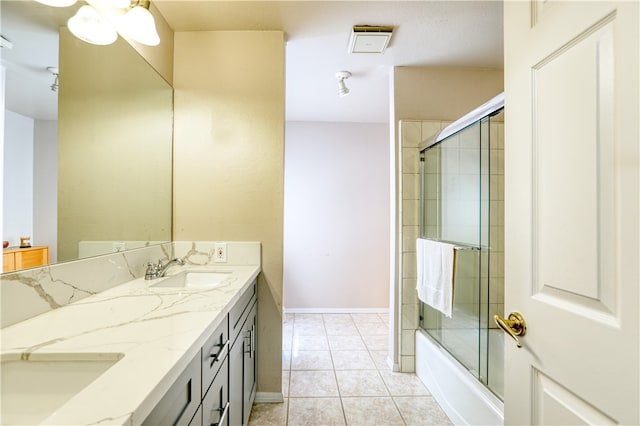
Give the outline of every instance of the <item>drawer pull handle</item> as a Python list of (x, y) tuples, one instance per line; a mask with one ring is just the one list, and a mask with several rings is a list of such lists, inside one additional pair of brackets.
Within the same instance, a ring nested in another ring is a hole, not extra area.
[(211, 426), (219, 426), (223, 425), (229, 410), (229, 402), (227, 401), (224, 407), (212, 409), (212, 411), (222, 412), (222, 413), (217, 423), (212, 423)]
[(253, 357), (255, 353), (255, 324), (253, 324), (251, 329), (246, 331), (245, 339), (249, 340), (248, 341), (247, 346), (248, 344), (248, 349), (244, 352), (249, 354), (249, 358)]
[(209, 357), (214, 359), (212, 360), (213, 364), (214, 363), (223, 359), (226, 357), (229, 347), (229, 341), (227, 340), (224, 344), (220, 345), (215, 345), (221, 348), (216, 354), (210, 354)]

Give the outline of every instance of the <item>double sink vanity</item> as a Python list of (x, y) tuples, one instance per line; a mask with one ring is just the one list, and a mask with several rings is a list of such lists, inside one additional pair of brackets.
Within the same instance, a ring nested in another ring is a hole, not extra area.
[(185, 266), (171, 266), (166, 277), (149, 280), (139, 277), (2, 329), (2, 386), (0, 424), (59, 425), (83, 424), (156, 425), (234, 425), (247, 424), (256, 389), (257, 277), (260, 271), (259, 261), (254, 264), (215, 264), (195, 265), (187, 261)]

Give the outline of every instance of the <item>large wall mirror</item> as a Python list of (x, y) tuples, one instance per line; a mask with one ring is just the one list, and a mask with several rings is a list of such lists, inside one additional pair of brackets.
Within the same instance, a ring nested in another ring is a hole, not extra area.
[(31, 237), (31, 246), (48, 246), (52, 264), (171, 240), (173, 93), (171, 86), (122, 38), (110, 46), (95, 46), (76, 39), (65, 27), (66, 21), (80, 7), (80, 3), (68, 8), (51, 8), (33, 1), (1, 0), (1, 33), (13, 47), (2, 47), (2, 63), (5, 70), (5, 118), (3, 179), (3, 241), (8, 241), (11, 247), (19, 246), (20, 237)]

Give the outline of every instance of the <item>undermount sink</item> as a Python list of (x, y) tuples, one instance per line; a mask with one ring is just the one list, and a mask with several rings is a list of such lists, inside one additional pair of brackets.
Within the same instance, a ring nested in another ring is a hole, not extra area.
[(2, 354), (1, 359), (1, 379), (2, 409), (0, 413), (0, 424), (31, 425), (39, 424), (99, 377), (122, 358), (123, 354), (43, 354), (31, 355), (36, 359), (20, 360), (20, 354)]
[(232, 272), (228, 271), (215, 271), (185, 271), (169, 277), (153, 285), (153, 287), (178, 288), (214, 288), (226, 284), (228, 279), (231, 277)]

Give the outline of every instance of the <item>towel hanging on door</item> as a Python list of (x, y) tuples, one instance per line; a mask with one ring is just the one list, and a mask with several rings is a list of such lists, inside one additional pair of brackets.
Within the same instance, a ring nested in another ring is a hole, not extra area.
[(454, 282), (454, 274), (456, 250), (456, 246), (452, 244), (437, 241), (422, 239), (417, 239), (416, 245), (417, 265), (417, 286), (418, 298), (425, 303), (441, 312), (448, 317), (452, 317)]

